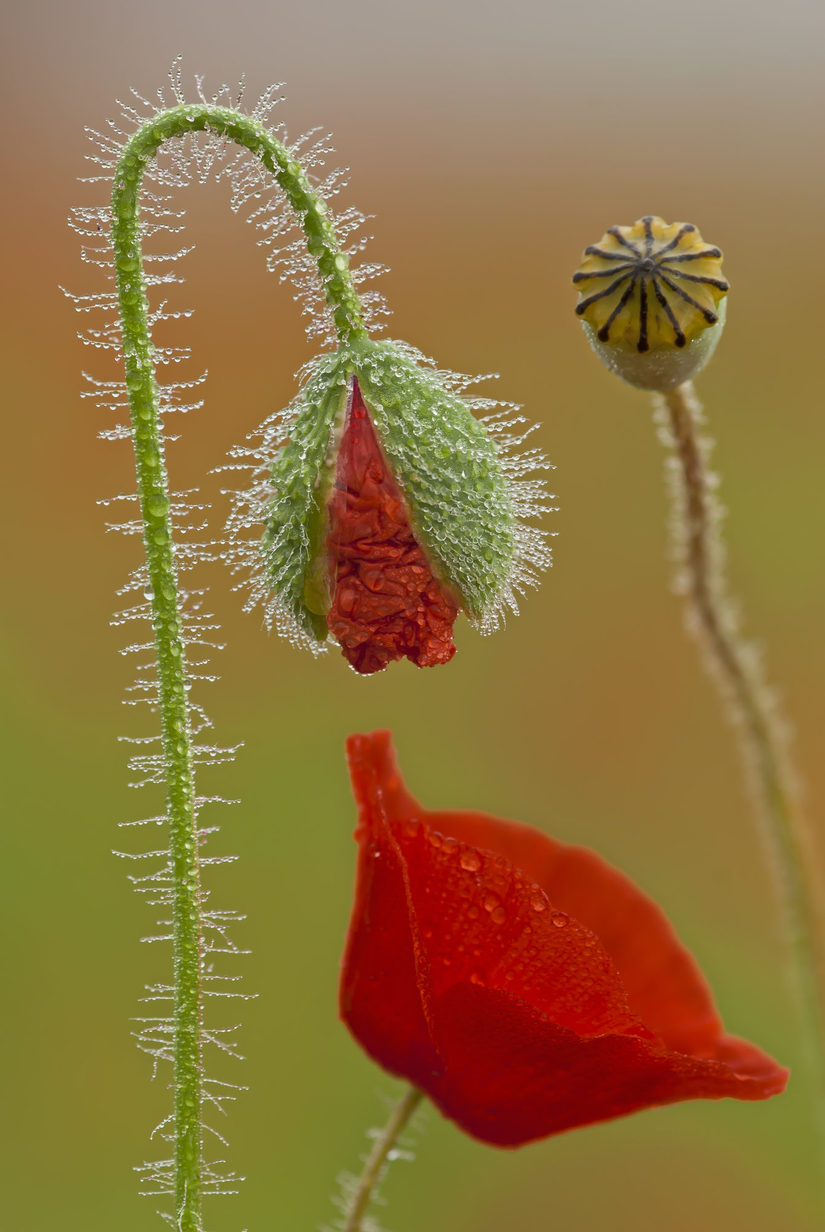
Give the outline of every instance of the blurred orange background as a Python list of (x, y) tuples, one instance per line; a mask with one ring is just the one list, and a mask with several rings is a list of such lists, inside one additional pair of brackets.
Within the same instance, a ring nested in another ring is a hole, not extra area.
[[(135, 729), (120, 701), (132, 667), (117, 654), (124, 632), (107, 627), (135, 545), (107, 534), (96, 499), (132, 489), (129, 447), (95, 440), (104, 422), (80, 396), (82, 368), (96, 372), (97, 355), (75, 341), (79, 321), (58, 288), (101, 289), (64, 222), (70, 206), (104, 198), (75, 180), (86, 173), (84, 123), (99, 128), (131, 86), (150, 95), (177, 54), (213, 88), (247, 74), (251, 98), (273, 79), (287, 81), (281, 114), (293, 136), (317, 123), (333, 129), (338, 159), (354, 172), (345, 197), (375, 217), (369, 257), (392, 266), (382, 286), (395, 312), (388, 330), (458, 371), (499, 371), (498, 396), (523, 403), (556, 467), (555, 568), (506, 629), (486, 641), (464, 623), (450, 668), (420, 672), (405, 663), (374, 679), (357, 679), (335, 652), (316, 662), (264, 633), (215, 568), (212, 599), (228, 643), (206, 702), (221, 742), (245, 742), (236, 762), (203, 786), (243, 802), (226, 815), (212, 853), (237, 852), (239, 863), (209, 873), (216, 903), (248, 912), (237, 939), (253, 953), (235, 964), (258, 999), (243, 1007), (245, 1063), (221, 1075), (250, 1085), (227, 1123), (229, 1161), (249, 1178), (238, 1198), (209, 1204), (207, 1227), (313, 1229), (331, 1220), (335, 1175), (355, 1166), (395, 1084), (367, 1061), (336, 1020), (336, 975), (348, 917), (355, 851), (342, 739), (349, 731), (391, 726), (411, 789), (432, 807), (476, 807), (538, 824), (562, 839), (596, 847), (663, 904), (710, 979), (729, 1029), (755, 1041), (795, 1069), (787, 1095), (764, 1104), (698, 1103), (657, 1110), (508, 1153), (477, 1145), (431, 1111), (413, 1163), (392, 1168), (382, 1220), (396, 1232), (579, 1230), (807, 1232), (819, 1225), (809, 1072), (801, 1056), (774, 894), (744, 795), (734, 742), (669, 591), (661, 454), (646, 398), (612, 379), (590, 353), (574, 316), (570, 277), (584, 245), (648, 212), (693, 221), (724, 251), (732, 288), (725, 339), (699, 386), (715, 435), (735, 588), (795, 725), (810, 814), (822, 834), (825, 617), (822, 378), (824, 10), (817, 1), (610, 5), (469, 3), (264, 5), (259, 3), (51, 3), (10, 4), (4, 17), (4, 312), (6, 601), (3, 609), (5, 854), (0, 880), (5, 942), (3, 1226), (29, 1232), (60, 1226), (129, 1232), (157, 1223), (150, 1200), (138, 1198), (131, 1166), (159, 1152), (147, 1134), (169, 1109), (169, 1093), (128, 1039), (142, 982), (163, 976), (164, 956), (137, 943), (154, 925), (109, 850), (127, 845), (114, 822), (154, 810), (126, 788), (125, 753), (114, 737)], [(295, 391), (294, 372), (312, 353), (288, 289), (266, 273), (252, 233), (229, 214), (225, 188), (187, 189), (191, 254), (177, 306), (197, 309), (174, 333), (209, 370), (205, 405), (169, 454), (174, 483), (204, 485), (217, 534), (226, 507), (211, 466)]]

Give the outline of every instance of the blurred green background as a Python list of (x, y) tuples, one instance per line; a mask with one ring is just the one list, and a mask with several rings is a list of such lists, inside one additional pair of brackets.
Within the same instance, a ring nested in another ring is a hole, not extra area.
[[(318, 662), (265, 635), (216, 568), (212, 599), (227, 635), (220, 682), (204, 697), (222, 742), (245, 742), (237, 761), (203, 786), (241, 800), (211, 850), (241, 858), (209, 874), (215, 902), (249, 913), (236, 936), (253, 954), (235, 963), (259, 998), (242, 1008), (245, 1062), (222, 1073), (251, 1087), (230, 1117), (228, 1160), (249, 1178), (239, 1197), (209, 1205), (209, 1229), (315, 1229), (330, 1218), (335, 1175), (355, 1164), (394, 1084), (364, 1058), (336, 1019), (336, 974), (348, 917), (355, 851), (342, 741), (348, 731), (392, 726), (411, 789), (432, 807), (473, 806), (535, 823), (563, 839), (594, 846), (661, 901), (710, 978), (729, 1029), (754, 1040), (795, 1069), (788, 1095), (765, 1104), (699, 1103), (658, 1110), (507, 1153), (478, 1145), (430, 1112), (415, 1164), (392, 1169), (383, 1221), (396, 1232), (483, 1232), (613, 1228), (615, 1232), (809, 1231), (818, 1225), (808, 1074), (799, 1048), (774, 897), (743, 794), (734, 745), (669, 592), (660, 454), (646, 398), (611, 379), (589, 352), (572, 313), (571, 273), (585, 244), (647, 212), (693, 221), (724, 250), (732, 289), (725, 340), (700, 385), (716, 435), (735, 585), (795, 723), (811, 818), (820, 822), (825, 802), (822, 471), (823, 79), (819, 71), (825, 12), (818, 1), (691, 4), (455, 3), (214, 3), (8, 4), (0, 88), (5, 96), (3, 326), (6, 600), (3, 606), (5, 839), (0, 883), (4, 930), (2, 1226), (28, 1232), (60, 1227), (126, 1232), (159, 1225), (129, 1169), (155, 1152), (147, 1133), (168, 1111), (169, 1093), (128, 1039), (142, 982), (163, 976), (165, 956), (137, 942), (154, 925), (110, 851), (129, 842), (114, 822), (152, 812), (156, 801), (128, 792), (121, 734), (137, 728), (120, 703), (132, 666), (116, 654), (124, 635), (107, 624), (135, 546), (107, 534), (96, 499), (132, 488), (129, 448), (96, 441), (102, 421), (79, 396), (81, 367), (100, 371), (74, 338), (79, 322), (58, 288), (100, 289), (64, 222), (71, 205), (99, 199), (83, 185), (84, 123), (98, 128), (131, 86), (151, 94), (177, 53), (214, 88), (247, 73), (252, 96), (274, 79), (288, 83), (282, 114), (293, 136), (317, 123), (333, 129), (339, 161), (354, 170), (347, 198), (375, 217), (370, 257), (392, 266), (382, 285), (395, 311), (389, 329), (458, 371), (500, 371), (499, 396), (523, 402), (556, 466), (555, 569), (504, 631), (485, 641), (464, 623), (450, 668), (419, 672), (405, 663), (374, 679), (357, 679), (334, 652)], [(295, 369), (312, 354), (288, 290), (266, 273), (252, 233), (229, 214), (225, 189), (210, 187), (183, 194), (195, 243), (177, 305), (198, 310), (175, 334), (210, 371), (206, 404), (169, 458), (177, 486), (204, 483), (218, 532), (225, 507), (211, 467), (269, 412), (292, 399)]]

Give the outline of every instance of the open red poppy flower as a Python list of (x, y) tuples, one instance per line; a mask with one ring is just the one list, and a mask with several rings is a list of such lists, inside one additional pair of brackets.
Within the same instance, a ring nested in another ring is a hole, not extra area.
[(789, 1073), (751, 1043), (725, 1034), (705, 980), (658, 907), (625, 877), (587, 849), (565, 845), (528, 826), (472, 812), (427, 812), (405, 790), (394, 760), (389, 732), (349, 737), (348, 758), (359, 814), (359, 856), (354, 908), (344, 957), (340, 993), (340, 1015), (371, 1058), (424, 1091), (447, 1117), (484, 1142), (511, 1147), (578, 1126), (613, 1118), (642, 1108), (697, 1098), (763, 1099), (783, 1091)]

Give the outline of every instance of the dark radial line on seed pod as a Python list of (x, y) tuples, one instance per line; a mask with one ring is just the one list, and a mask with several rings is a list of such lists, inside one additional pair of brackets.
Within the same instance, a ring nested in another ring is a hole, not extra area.
[(729, 283), (725, 280), (709, 276), (701, 276), (695, 275), (679, 270), (669, 270), (672, 276), (676, 277), (696, 283), (708, 284), (722, 291), (727, 291), (729, 288)]
[(656, 277), (652, 279), (653, 289), (659, 304), (665, 313), (673, 328), (675, 336), (675, 342), (677, 347), (683, 347), (686, 342), (686, 337), (682, 330), (670, 304), (658, 284)]
[[(720, 248), (709, 248), (696, 252), (688, 252), (666, 257), (663, 263), (685, 262), (707, 258), (721, 258), (722, 254)], [(656, 257), (661, 257), (661, 254), (666, 250), (662, 249)]]
[(669, 279), (661, 270), (660, 277), (665, 284), (685, 301), (702, 313), (706, 321), (710, 324), (714, 324), (718, 319), (717, 314), (707, 309), (680, 287)]
[(614, 292), (631, 275), (627, 273), (623, 273), (608, 287), (593, 294), (581, 301), (577, 305), (575, 310), (578, 315), (582, 315), (586, 309), (599, 300), (608, 296)]
[(597, 332), (597, 337), (604, 342), (608, 341), (610, 327), (615, 319), (625, 306), (633, 293), (636, 283), (636, 274), (634, 273), (630, 283), (617, 303), (604, 324)]
[(635, 268), (635, 264), (631, 262), (627, 262), (623, 265), (617, 266), (604, 270), (588, 272), (578, 271), (573, 275), (573, 282), (578, 283), (589, 279), (613, 276), (623, 271), (628, 271)]
[(622, 235), (618, 227), (612, 227), (608, 229), (607, 233), (613, 236), (619, 243), (633, 252), (635, 256), (641, 258), (643, 254), (632, 242)]
[(668, 243), (661, 248), (654, 254), (657, 259), (661, 258), (663, 254), (668, 252), (677, 247), (684, 235), (694, 232), (696, 228), (694, 224), (686, 223), (680, 229), (676, 236)]
[(593, 255), (606, 260), (617, 261), (627, 261), (626, 255), (622, 253), (613, 253), (607, 252), (595, 245), (590, 245), (584, 249), (584, 256)]
[(645, 233), (645, 256), (650, 257), (654, 239), (652, 228), (652, 216), (647, 216), (642, 219)]
[(640, 319), (639, 337), (637, 349), (640, 353), (646, 352), (649, 348), (647, 329), (648, 323), (648, 302), (646, 278), (642, 273), (640, 280)]

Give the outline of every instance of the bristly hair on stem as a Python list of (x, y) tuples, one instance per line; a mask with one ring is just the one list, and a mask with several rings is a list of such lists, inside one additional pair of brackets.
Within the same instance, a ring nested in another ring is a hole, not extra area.
[[(153, 102), (136, 95), (121, 105), (121, 120), (91, 134), (94, 173), (83, 182), (114, 187), (112, 204), (85, 205), (71, 212), (70, 225), (83, 238), (82, 260), (104, 271), (106, 289), (71, 299), (94, 322), (81, 336), (84, 345), (109, 352), (114, 361), (109, 375), (88, 377), (83, 396), (117, 419), (100, 436), (134, 443), (139, 491), (103, 502), (127, 513), (107, 528), (143, 540), (147, 559), (135, 562), (120, 593), (126, 604), (112, 622), (134, 632), (124, 652), (137, 664), (136, 680), (127, 690), (126, 704), (160, 716), (162, 729), (124, 737), (137, 746), (129, 761), (133, 785), (167, 792), (167, 811), (124, 825), (142, 828), (169, 827), (170, 845), (118, 854), (139, 866), (131, 881), (161, 918), (150, 940), (173, 943), (174, 977), (145, 988), (146, 1013), (136, 1023), (137, 1045), (152, 1058), (154, 1071), (169, 1062), (173, 1070), (174, 1109), (152, 1135), (171, 1144), (171, 1156), (142, 1164), (142, 1192), (170, 1199), (161, 1216), (180, 1232), (202, 1232), (201, 1196), (234, 1193), (241, 1178), (220, 1159), (208, 1158), (204, 1140), (226, 1141), (210, 1121), (209, 1112), (224, 1114), (240, 1088), (209, 1076), (203, 1055), (211, 1050), (238, 1057), (234, 1024), (212, 1023), (203, 1006), (245, 996), (237, 985), (241, 977), (223, 969), (222, 958), (244, 953), (232, 936), (241, 914), (211, 905), (200, 878), (205, 867), (232, 858), (201, 854), (217, 827), (206, 823), (205, 811), (223, 800), (200, 789), (201, 772), (231, 760), (237, 750), (211, 743), (211, 721), (191, 690), (215, 678), (210, 659), (219, 645), (216, 622), (205, 606), (205, 592), (191, 572), (223, 555), (223, 544), (209, 538), (207, 509), (194, 490), (168, 491), (165, 448), (178, 437), (168, 431), (169, 417), (198, 409), (205, 373), (190, 372), (188, 347), (153, 345), (150, 332), (162, 322), (192, 315), (163, 297), (183, 281), (177, 266), (189, 250), (178, 238), (185, 218), (174, 197), (182, 186), (214, 176), (229, 181), (233, 206), (258, 227), (269, 265), (294, 283), (308, 319), (307, 334), (330, 341), (382, 314), (381, 296), (354, 290), (381, 270), (373, 265), (350, 270), (349, 258), (361, 251), (362, 213), (349, 208), (333, 220), (325, 201), (346, 185), (345, 175), (334, 171), (316, 184), (330, 146), (315, 130), (292, 142), (271, 117), (280, 86), (265, 91), (247, 116), (239, 112), (244, 90), (225, 87), (209, 98), (197, 78), (198, 103), (186, 103), (178, 60), (170, 72), (170, 86)], [(173, 379), (158, 380), (157, 368), (173, 369)], [(230, 155), (232, 139), (243, 148)]]
[(373, 1146), (363, 1160), (363, 1168), (360, 1174), (344, 1173), (339, 1178), (339, 1193), (333, 1200), (341, 1213), (333, 1226), (325, 1228), (323, 1232), (381, 1232), (379, 1224), (369, 1212), (371, 1206), (380, 1201), (380, 1189), (390, 1163), (396, 1160), (412, 1160), (414, 1156), (405, 1133), (412, 1122), (413, 1126), (422, 1107), (423, 1093), (415, 1087), (406, 1087), (398, 1101), (392, 1104), (387, 1121), (382, 1128), (371, 1130), (368, 1135)]

